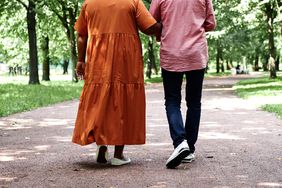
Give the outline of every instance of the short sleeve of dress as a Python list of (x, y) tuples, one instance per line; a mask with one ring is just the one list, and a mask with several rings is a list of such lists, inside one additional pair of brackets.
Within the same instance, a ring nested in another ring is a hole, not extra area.
[(88, 35), (87, 19), (86, 14), (86, 2), (85, 2), (82, 7), (80, 14), (76, 22), (74, 27), (77, 32), (82, 35)]
[(142, 31), (146, 30), (147, 29), (156, 23), (156, 21), (152, 16), (145, 6), (142, 0), (137, 0), (136, 5), (136, 19), (138, 28)]

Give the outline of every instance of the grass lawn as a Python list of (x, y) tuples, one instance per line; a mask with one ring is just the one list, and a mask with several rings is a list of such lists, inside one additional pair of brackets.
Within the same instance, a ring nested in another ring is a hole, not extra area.
[[(56, 103), (79, 98), (83, 86), (83, 82), (73, 83), (69, 74), (65, 76), (61, 75), (52, 76), (50, 82), (41, 81), (39, 85), (28, 85), (28, 76), (14, 76), (0, 75), (0, 117), (6, 116), (14, 113), (26, 111)], [(157, 83), (162, 81), (161, 76), (155, 76), (150, 79), (146, 79), (146, 84), (153, 83)], [(64, 81), (58, 81), (62, 79)]]
[[(79, 98), (83, 84), (83, 82), (75, 83), (71, 83), (71, 75), (51, 75), (51, 82), (40, 81), (40, 85), (28, 85), (28, 76), (9, 76), (6, 74), (0, 74), (0, 117), (1, 117), (16, 113), (26, 111), (56, 103)], [(151, 79), (145, 79), (145, 84), (158, 83), (162, 82), (162, 78), (160, 74), (158, 75), (153, 75)], [(210, 73), (205, 76), (214, 76), (219, 75), (214, 73)], [(221, 76), (225, 76), (227, 74), (220, 74)]]
[[(161, 83), (162, 81), (161, 73), (158, 75), (153, 75), (151, 79), (146, 78), (145, 81), (146, 84), (155, 83)], [(227, 72), (223, 72), (225, 73), (220, 72), (220, 73), (213, 72), (209, 72), (205, 74), (206, 79), (207, 78), (209, 77), (224, 76), (230, 76), (231, 74), (231, 72), (229, 71)], [(185, 77), (184, 78), (185, 80)]]
[[(268, 77), (264, 77), (264, 78), (253, 79), (245, 80), (241, 81), (234, 86), (238, 95), (243, 98), (260, 97), (262, 97), (267, 96), (267, 97), (271, 96), (275, 97), (276, 96), (282, 96), (282, 81), (281, 77), (280, 77), (276, 79), (269, 79)], [(262, 106), (261, 108), (266, 111), (276, 113), (281, 119), (282, 117), (282, 101), (277, 100), (277, 104), (267, 104)]]
[(52, 104), (60, 102), (79, 98), (81, 91), (82, 86), (83, 82), (77, 83), (73, 83), (70, 81), (54, 81), (50, 82), (43, 82), (39, 85), (16, 84), (12, 83), (0, 84), (0, 117), (9, 115), (15, 113), (25, 111)]
[(270, 112), (275, 113), (282, 119), (282, 104), (266, 104), (268, 105), (263, 105), (261, 108), (266, 111)]

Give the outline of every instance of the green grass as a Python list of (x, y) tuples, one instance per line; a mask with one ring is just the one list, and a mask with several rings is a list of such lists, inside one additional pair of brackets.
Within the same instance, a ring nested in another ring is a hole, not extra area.
[(248, 98), (258, 96), (274, 96), (281, 95), (282, 93), (282, 80), (281, 78), (275, 79), (270, 79), (267, 77), (263, 77), (265, 78), (252, 79), (244, 80), (237, 83), (234, 87), (236, 89), (236, 93), (241, 97), (244, 98)]
[(162, 78), (161, 75), (155, 75), (151, 77), (151, 79), (146, 78), (145, 80), (145, 84), (157, 83), (161, 83), (162, 82)]
[(1, 84), (0, 87), (0, 117), (9, 115), (15, 113), (19, 112), (26, 111), (40, 107), (60, 102), (79, 98), (81, 92), (82, 86), (82, 82), (78, 83), (73, 83), (70, 81), (53, 81), (51, 82), (43, 82), (39, 85), (15, 84), (11, 83)]
[(281, 119), (282, 117), (282, 104), (266, 104), (268, 105), (263, 105), (261, 108), (266, 111), (271, 112), (277, 114)]
[(225, 72), (218, 72), (220, 73), (213, 72), (209, 72), (205, 74), (205, 77), (209, 77), (222, 76), (230, 76), (231, 74), (231, 72), (229, 71)]
[[(56, 76), (49, 82), (41, 81), (39, 85), (28, 85), (28, 77), (24, 76), (14, 76), (16, 77), (2, 75), (0, 78), (0, 117), (3, 117), (12, 114), (20, 112), (27, 111), (41, 107), (46, 106), (60, 102), (74, 99), (78, 99), (81, 93), (83, 82), (75, 83), (71, 82), (71, 77), (67, 76)], [(150, 79), (146, 79), (146, 83), (158, 83), (162, 81), (161, 76), (155, 76)], [(59, 80), (66, 80), (64, 81), (57, 81)]]
[[(282, 94), (282, 81), (281, 77), (276, 79), (269, 79), (268, 77), (264, 77), (264, 78), (253, 79), (245, 80), (238, 82), (234, 87), (236, 90), (236, 92), (240, 97), (245, 98), (259, 97), (268, 96), (281, 96)], [(266, 111), (270, 112), (275, 113), (281, 118), (282, 118), (282, 101), (277, 101), (277, 104), (267, 104), (262, 106), (261, 108)]]
[[(159, 75), (153, 75), (151, 79), (146, 78), (145, 81), (146, 84), (156, 83), (160, 83), (162, 82), (162, 78), (160, 73)], [(230, 76), (231, 74), (230, 72), (226, 72), (222, 73), (223, 72), (218, 73), (214, 72), (208, 72), (210, 73), (206, 73), (205, 76), (205, 77), (209, 77), (224, 76)], [(185, 80), (185, 77), (184, 78)]]

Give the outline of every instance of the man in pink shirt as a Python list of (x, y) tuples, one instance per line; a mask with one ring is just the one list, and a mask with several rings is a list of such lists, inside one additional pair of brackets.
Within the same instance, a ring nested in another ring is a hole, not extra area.
[[(167, 168), (174, 168), (183, 162), (192, 162), (195, 158), (195, 144), (197, 140), (201, 113), (201, 104), (202, 88), (205, 69), (208, 61), (208, 48), (205, 33), (214, 29), (216, 24), (213, 7), (211, 0), (152, 0), (150, 11), (153, 16), (157, 21), (162, 23), (163, 27), (160, 39), (161, 43), (160, 54), (160, 62), (162, 70), (163, 83), (164, 87), (166, 113), (169, 125), (170, 133), (173, 143), (175, 149), (169, 158), (166, 163)], [(181, 88), (184, 74), (186, 78), (186, 97), (185, 97), (187, 108), (185, 127), (183, 121), (180, 109), (181, 103)]]

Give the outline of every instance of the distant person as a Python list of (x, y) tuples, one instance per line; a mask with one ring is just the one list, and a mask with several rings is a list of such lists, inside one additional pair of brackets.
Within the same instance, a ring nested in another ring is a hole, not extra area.
[(161, 26), (150, 14), (141, 0), (86, 0), (83, 5), (80, 15), (75, 25), (75, 28), (78, 34), (78, 54), (77, 73), (80, 78), (84, 80), (84, 85), (80, 100), (78, 112), (73, 135), (73, 142), (82, 145), (90, 144), (94, 142), (98, 145), (97, 163), (106, 163), (108, 160), (108, 150), (107, 145), (115, 145), (114, 157), (111, 161), (111, 165), (122, 165), (130, 163), (131, 160), (123, 155), (124, 145), (145, 144), (145, 103), (144, 80), (143, 66), (141, 44), (138, 29), (149, 35), (160, 33)]
[(239, 63), (236, 67), (236, 73), (238, 74), (242, 74), (242, 72), (241, 65)]
[[(152, 0), (150, 11), (156, 20), (162, 23), (163, 27), (161, 35), (159, 39), (161, 41), (160, 56), (164, 89), (166, 112), (171, 136), (175, 150), (169, 158), (166, 163), (167, 168), (175, 168), (183, 161), (190, 162), (195, 159), (195, 144), (197, 140), (201, 113), (201, 102), (203, 79), (208, 60), (208, 47), (205, 32), (215, 29), (216, 24), (213, 7), (211, 0)], [(187, 109), (185, 128), (183, 124), (183, 121), (180, 109), (181, 103), (181, 90), (184, 74), (186, 78), (186, 98)]]

